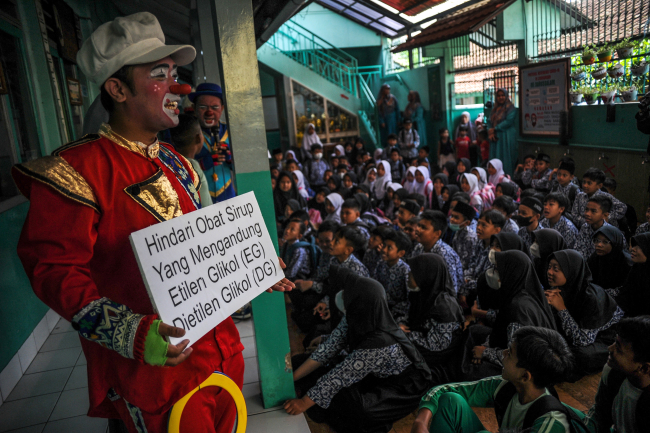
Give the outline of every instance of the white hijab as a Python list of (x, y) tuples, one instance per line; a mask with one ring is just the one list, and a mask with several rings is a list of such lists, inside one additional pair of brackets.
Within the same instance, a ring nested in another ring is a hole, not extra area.
[(424, 181), (421, 183), (417, 182), (417, 180), (414, 181), (414, 187), (412, 192), (428, 196), (427, 185), (433, 185), (431, 180), (429, 177), (429, 172), (427, 168), (423, 166), (416, 167), (416, 172), (420, 172), (424, 177)]
[(496, 187), (501, 180), (504, 175), (505, 177), (505, 174), (503, 170), (503, 164), (501, 160), (495, 158), (489, 161), (489, 164), (493, 166), (496, 170), (495, 174), (489, 176), (489, 183)]
[(306, 199), (309, 199), (309, 195), (306, 188), (303, 174), (300, 170), (296, 170), (292, 172), (297, 178), (297, 180), (296, 185), (301, 196), (302, 196)]
[(394, 192), (402, 188), (402, 185), (398, 183), (394, 182), (387, 187), (390, 188)]
[(373, 167), (369, 169), (363, 182), (364, 185), (368, 186), (368, 187), (372, 192), (375, 182), (376, 184), (376, 180), (371, 182), (371, 181), (368, 180), (368, 174), (374, 171), (375, 173), (377, 172), (376, 168)]
[[(409, 194), (413, 192), (414, 192), (415, 185), (416, 183), (415, 178), (412, 182), (408, 181), (406, 176), (405, 175), (405, 180), (403, 186), (403, 187)], [(409, 172), (414, 178), (415, 176), (416, 170), (417, 168), (413, 166), (410, 166), (407, 171), (407, 175)]]
[(385, 173), (382, 177), (377, 174), (377, 178), (374, 183), (373, 190), (375, 196), (377, 200), (382, 200), (384, 197), (387, 188), (387, 184), (392, 183), (392, 178), (390, 165), (387, 161), (383, 160), (378, 163), (383, 166)]
[(332, 193), (326, 196), (326, 200), (329, 200), (332, 205), (335, 209), (335, 212), (327, 215), (324, 221), (334, 221), (340, 223), (340, 213), (341, 207), (344, 201), (341, 195), (337, 193)]
[(468, 192), (471, 198), (472, 197), (479, 194), (480, 191), (478, 185), (478, 178), (473, 174), (469, 173), (465, 173), (461, 175), (461, 185), (462, 183), (462, 179), (465, 178), (470, 186), (470, 190)]
[(344, 156), (346, 155), (345, 150), (345, 148), (341, 145), (336, 145), (335, 148), (335, 152), (337, 149), (340, 153), (339, 157)]
[[(310, 122), (305, 128), (302, 144), (302, 148), (309, 153), (313, 144), (320, 144), (322, 147), (322, 143), (315, 130), (315, 126)], [(308, 131), (310, 127), (314, 129), (314, 133), (310, 135)]]
[(487, 181), (487, 174), (486, 170), (480, 167), (474, 167), (470, 170), (472, 171), (476, 170), (479, 174), (478, 179), (479, 186), (479, 190), (481, 190), (485, 187), (488, 182)]

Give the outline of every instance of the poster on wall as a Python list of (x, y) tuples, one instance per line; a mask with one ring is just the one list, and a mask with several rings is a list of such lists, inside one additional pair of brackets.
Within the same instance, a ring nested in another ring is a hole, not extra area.
[(568, 95), (568, 88), (570, 77), (570, 59), (562, 59), (519, 67), (520, 89), (519, 95), (520, 117), (520, 135), (560, 136), (561, 113), (569, 110)]

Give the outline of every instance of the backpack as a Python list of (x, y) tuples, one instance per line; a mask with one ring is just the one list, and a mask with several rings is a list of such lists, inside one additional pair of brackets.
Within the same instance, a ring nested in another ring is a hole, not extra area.
[(322, 251), (319, 246), (316, 245), (313, 237), (310, 242), (304, 241), (300, 241), (295, 243), (288, 248), (285, 254), (288, 259), (290, 259), (295, 251), (296, 248), (306, 248), (310, 255), (311, 262), (312, 268), (312, 272), (317, 268), (321, 257)]
[[(522, 429), (524, 432), (531, 428), (537, 419), (552, 411), (557, 411), (563, 413), (566, 417), (569, 424), (571, 433), (589, 433), (590, 431), (577, 414), (570, 408), (561, 403), (553, 386), (547, 389), (551, 394), (540, 398), (531, 405), (526, 413)], [(508, 382), (499, 390), (494, 400), (496, 414), (498, 425), (501, 426), (506, 410), (511, 400), (516, 394), (516, 388), (512, 383)]]
[[(635, 413), (635, 423), (638, 431), (644, 431), (650, 423), (650, 413), (647, 409), (650, 405), (650, 388), (646, 387), (637, 402)], [(624, 374), (616, 370), (612, 369), (609, 373), (607, 379), (607, 390), (605, 398), (607, 398), (607, 407), (611, 408), (623, 382), (625, 381), (626, 377)]]

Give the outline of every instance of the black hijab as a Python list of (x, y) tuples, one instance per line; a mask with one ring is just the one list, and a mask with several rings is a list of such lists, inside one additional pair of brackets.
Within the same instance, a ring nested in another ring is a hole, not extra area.
[(362, 215), (368, 211), (370, 207), (370, 199), (365, 194), (359, 193), (354, 193), (353, 198), (359, 203), (360, 207), (360, 214)]
[(509, 196), (514, 199), (516, 199), (516, 194), (518, 186), (514, 183), (510, 182), (501, 182), (497, 185), (501, 187), (503, 195), (505, 195)]
[[(650, 259), (643, 263), (634, 263), (622, 288), (619, 295), (616, 300), (623, 310), (627, 317), (633, 317), (650, 314)], [(650, 233), (645, 233), (632, 237), (631, 242), (632, 246), (639, 246), (646, 257), (650, 258), (650, 238)]]
[(445, 188), (447, 189), (449, 194), (449, 198), (443, 205), (441, 211), (446, 215), (449, 213), (451, 202), (454, 195), (455, 194), (460, 191), (460, 189), (457, 185), (450, 183), (447, 186), (443, 187), (443, 191)]
[(349, 177), (353, 184), (355, 185), (359, 182), (357, 182), (357, 177), (355, 173), (353, 172), (347, 172), (343, 177), (345, 178), (346, 176)]
[(428, 319), (432, 318), (439, 323), (465, 322), (463, 312), (456, 299), (456, 293), (451, 278), (444, 261), (440, 255), (431, 253), (426, 253), (407, 260), (414, 279), (421, 291), (416, 292), (409, 292), (409, 327), (414, 331), (420, 329)]
[(547, 300), (541, 285), (535, 274), (532, 264), (527, 255), (520, 251), (514, 251), (499, 252), (495, 253), (496, 267), (500, 277), (501, 287), (497, 290), (487, 288), (485, 293), (479, 293), (482, 308), (487, 304), (489, 308), (497, 309), (498, 312), (490, 338), (490, 347), (506, 348), (508, 344), (507, 326), (511, 323), (518, 323), (525, 326), (537, 326), (553, 330), (557, 329), (552, 309)]
[(565, 306), (580, 328), (585, 329), (597, 329), (608, 323), (612, 318), (618, 306), (615, 300), (600, 287), (593, 283), (590, 270), (581, 254), (574, 250), (567, 249), (553, 253), (548, 260), (556, 259), (566, 278), (566, 284), (560, 287)]
[[(293, 199), (298, 202), (300, 206), (299, 209), (306, 206), (305, 200), (300, 194), (291, 174), (283, 170), (279, 175), (276, 182), (276, 186), (273, 192), (275, 215), (277, 220), (282, 221), (284, 218), (285, 209), (289, 201)], [(285, 192), (280, 189), (280, 182), (285, 176), (290, 180), (291, 184), (290, 190)]]
[(329, 180), (328, 178), (328, 182), (329, 184), (330, 180), (335, 183), (335, 189), (332, 190), (332, 192), (339, 192), (337, 191), (341, 188), (342, 182), (341, 178), (338, 174), (334, 173), (332, 175)]
[[(435, 186), (432, 191), (430, 198), (429, 196), (430, 202), (430, 208), (434, 210), (441, 210), (441, 207), (439, 206), (438, 199), (435, 193)], [(435, 179), (440, 179), (443, 184), (443, 188), (448, 185), (449, 181), (447, 176), (443, 173), (439, 173), (433, 176), (432, 181), (435, 185)], [(441, 191), (442, 193), (442, 188)]]
[(597, 255), (596, 252), (592, 253), (587, 262), (592, 274), (593, 282), (604, 289), (609, 289), (619, 287), (626, 280), (631, 268), (630, 255), (624, 251), (625, 243), (625, 238), (618, 228), (610, 225), (604, 225), (591, 236), (594, 240), (598, 234), (602, 234), (611, 242), (612, 250), (609, 254), (602, 256)]
[[(461, 158), (460, 161), (461, 162), (464, 164), (465, 168), (465, 170), (463, 174), (470, 174), (471, 172), (472, 167), (470, 159), (466, 158)], [(459, 177), (461, 174), (458, 170), (457, 167), (456, 170)], [(460, 183), (460, 178), (458, 181), (459, 185)]]
[(457, 181), (458, 175), (456, 167), (456, 162), (452, 161), (447, 161), (443, 166), (443, 168), (447, 170), (448, 174), (449, 183), (453, 184), (457, 184), (458, 182)]
[(380, 283), (372, 279), (359, 276), (349, 269), (332, 264), (329, 274), (330, 287), (344, 287), (343, 298), (346, 317), (348, 324), (348, 342), (350, 351), (361, 349), (374, 349), (399, 344), (416, 369), (421, 370), (427, 381), (431, 379), (431, 372), (422, 356), (393, 319), (388, 306), (384, 288)]
[(557, 231), (553, 229), (542, 229), (531, 233), (533, 243), (538, 243), (541, 258), (533, 258), (533, 263), (537, 276), (545, 290), (550, 289), (547, 273), (549, 257), (553, 252), (569, 249), (562, 235)]
[(529, 252), (523, 240), (518, 234), (509, 232), (501, 232), (497, 234), (492, 236), (490, 240), (490, 245), (496, 239), (500, 246), (502, 252), (506, 251), (517, 250), (522, 252), (529, 256)]
[[(321, 217), (324, 219), (327, 214), (326, 209), (326, 200), (323, 201), (323, 203), (318, 203), (315, 196), (308, 201), (308, 205), (309, 209), (313, 209), (317, 210), (321, 213)], [(318, 189), (316, 196), (317, 195), (322, 192), (326, 198), (331, 192), (328, 187), (322, 187)]]

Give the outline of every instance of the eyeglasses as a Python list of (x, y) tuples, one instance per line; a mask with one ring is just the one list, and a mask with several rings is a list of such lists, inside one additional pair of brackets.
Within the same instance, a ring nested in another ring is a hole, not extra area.
[(196, 107), (200, 110), (204, 111), (208, 109), (209, 108), (214, 111), (217, 111), (221, 109), (221, 106), (217, 105), (211, 106), (203, 105), (199, 105)]
[(593, 238), (593, 244), (596, 245), (600, 245), (605, 246), (611, 244), (611, 241), (610, 241), (606, 239), (599, 239), (595, 238), (594, 240)]

